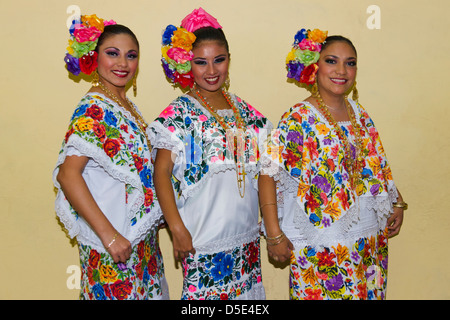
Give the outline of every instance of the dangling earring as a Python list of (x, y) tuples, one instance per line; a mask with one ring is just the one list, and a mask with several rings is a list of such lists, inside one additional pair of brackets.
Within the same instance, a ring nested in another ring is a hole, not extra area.
[(97, 70), (94, 70), (92, 73), (92, 82), (91, 80), (92, 86), (96, 87), (99, 86), (99, 76)]
[(223, 87), (225, 91), (228, 91), (230, 86), (230, 78), (228, 73), (227, 78), (224, 83)]
[(312, 96), (317, 96), (318, 92), (317, 78), (316, 78), (314, 83), (312, 87), (311, 88), (311, 92)]
[(358, 91), (356, 87), (356, 83), (357, 84), (355, 80), (352, 90), (352, 100), (355, 100), (353, 101), (358, 102), (359, 96)]
[(134, 75), (132, 86), (133, 84), (133, 91), (135, 97), (137, 94), (137, 74), (135, 74), (135, 77)]

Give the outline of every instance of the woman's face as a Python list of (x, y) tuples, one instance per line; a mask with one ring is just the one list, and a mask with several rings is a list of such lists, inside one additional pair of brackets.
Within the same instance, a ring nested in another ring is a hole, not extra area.
[(350, 45), (342, 41), (338, 41), (331, 44), (322, 51), (318, 63), (319, 68), (317, 74), (317, 79), (318, 85), (321, 95), (327, 94), (336, 95), (343, 95), (351, 89), (355, 80), (357, 71), (357, 61), (356, 54)]
[(116, 35), (112, 35), (105, 39), (98, 49), (98, 70), (99, 78), (105, 83), (109, 83), (117, 87), (124, 87), (135, 75), (138, 65), (139, 50), (138, 46), (132, 37), (127, 34), (120, 34)]
[(194, 56), (191, 62), (193, 76), (199, 90), (202, 91), (214, 92), (220, 89), (228, 77), (229, 59), (229, 54), (227, 51), (225, 46), (216, 41), (203, 41), (192, 50)]

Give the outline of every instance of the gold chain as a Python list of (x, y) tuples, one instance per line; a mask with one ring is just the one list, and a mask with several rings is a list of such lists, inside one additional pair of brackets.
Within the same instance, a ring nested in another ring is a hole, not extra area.
[(361, 134), (361, 126), (357, 122), (355, 116), (351, 110), (350, 104), (345, 96), (346, 111), (347, 111), (355, 136), (356, 159), (353, 159), (352, 155), (351, 144), (347, 136), (331, 114), (329, 110), (330, 107), (325, 104), (318, 91), (313, 95), (317, 100), (318, 106), (329, 123), (332, 124), (344, 146), (345, 167), (347, 168), (350, 178), (350, 183), (352, 188), (357, 191), (356, 186), (361, 183), (361, 175), (363, 167), (363, 162), (364, 146)]
[(126, 110), (130, 111), (131, 114), (134, 118), (144, 135), (146, 139), (149, 150), (151, 151), (151, 145), (148, 136), (146, 132), (147, 124), (143, 118), (137, 111), (134, 107), (130, 100), (126, 96), (126, 100), (128, 104), (129, 108), (126, 108), (120, 101), (117, 96), (112, 93), (101, 81), (98, 81), (98, 86), (112, 99), (119, 105)]
[[(234, 139), (234, 158), (236, 165), (236, 175), (239, 193), (242, 199), (244, 198), (245, 192), (245, 182), (247, 173), (245, 171), (245, 158), (243, 162), (239, 161), (238, 149), (242, 149), (237, 146), (242, 141), (241, 134), (239, 140), (235, 134)], [(226, 132), (229, 127), (224, 118), (217, 114), (213, 107), (211, 107), (206, 98), (202, 96), (198, 90), (194, 87), (193, 91), (198, 98), (197, 100), (206, 108), (222, 127)], [(239, 111), (228, 94), (222, 88), (222, 93), (233, 112), (235, 117), (237, 132), (241, 133), (245, 125), (244, 121), (240, 115)]]

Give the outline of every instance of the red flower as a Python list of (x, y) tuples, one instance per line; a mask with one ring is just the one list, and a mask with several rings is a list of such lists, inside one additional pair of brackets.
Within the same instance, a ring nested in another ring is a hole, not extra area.
[(337, 257), (336, 256), (334, 253), (330, 253), (329, 251), (325, 250), (322, 252), (318, 252), (317, 254), (318, 260), (319, 258), (318, 265), (320, 266), (331, 267), (335, 265), (335, 262), (332, 260)]
[(259, 252), (258, 247), (253, 244), (255, 243), (250, 243), (248, 250), (248, 263), (251, 267), (254, 263), (258, 262)]
[(302, 72), (300, 78), (300, 82), (303, 83), (310, 85), (314, 84), (315, 82), (315, 76), (317, 72), (318, 68), (317, 62), (306, 67)]
[(133, 287), (132, 284), (128, 278), (124, 281), (118, 280), (114, 283), (110, 285), (110, 288), (113, 296), (119, 300), (123, 300), (126, 299), (131, 292)]
[(65, 138), (65, 140), (66, 144), (69, 138), (72, 134), (74, 132), (74, 128), (72, 126), (69, 131), (66, 133)]
[(88, 108), (87, 109), (85, 115), (90, 117), (95, 120), (99, 121), (103, 119), (104, 114), (103, 109), (98, 106), (98, 105), (95, 104)]
[(177, 83), (178, 83), (184, 88), (188, 86), (192, 88), (194, 84), (194, 78), (192, 73), (191, 71), (185, 74), (181, 74), (177, 72), (174, 73), (174, 82)]
[(138, 171), (139, 172), (143, 170), (143, 160), (142, 158), (135, 154), (133, 154), (133, 159), (135, 163), (135, 165)]
[(147, 207), (152, 205), (153, 201), (153, 192), (151, 188), (145, 188), (144, 186), (145, 190), (145, 203), (144, 203)]
[(226, 293), (221, 293), (220, 296), (220, 300), (228, 300), (228, 294)]
[(103, 148), (107, 155), (112, 158), (113, 157), (117, 154), (120, 149), (120, 145), (121, 145), (120, 141), (116, 139), (111, 139), (107, 138), (105, 142)]
[(286, 165), (290, 167), (295, 167), (298, 162), (300, 159), (301, 158), (294, 154), (292, 150), (288, 149), (287, 152), (287, 154), (283, 153), (282, 156), (285, 160), (286, 158)]
[(344, 189), (341, 189), (337, 194), (336, 192), (336, 196), (341, 200), (342, 204), (342, 205), (344, 209), (345, 210), (349, 208), (348, 198), (346, 193)]
[(106, 136), (106, 130), (104, 126), (105, 125), (100, 124), (97, 122), (95, 122), (93, 126), (93, 130), (95, 135), (103, 142), (105, 140)]
[(157, 264), (156, 259), (153, 255), (149, 257), (149, 260), (147, 265), (148, 269), (148, 273), (152, 276), (154, 276), (157, 272)]
[(98, 55), (96, 51), (91, 51), (87, 54), (82, 56), (79, 60), (80, 70), (84, 73), (88, 75), (89, 75), (96, 69), (98, 65), (97, 62), (97, 57)]
[(306, 196), (307, 209), (308, 207), (310, 211), (311, 212), (315, 212), (315, 211), (320, 205), (320, 204), (316, 199), (313, 194), (312, 195), (309, 191)]
[(95, 250), (91, 250), (89, 258), (89, 266), (95, 269), (97, 269), (101, 258), (99, 253)]
[(143, 241), (141, 241), (138, 245), (137, 249), (137, 253), (140, 261), (141, 260), (142, 260), (144, 256), (145, 252), (145, 245)]

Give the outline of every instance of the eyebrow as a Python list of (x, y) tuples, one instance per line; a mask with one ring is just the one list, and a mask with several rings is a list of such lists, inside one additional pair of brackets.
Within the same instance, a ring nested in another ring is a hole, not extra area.
[[(334, 55), (327, 55), (324, 57), (331, 57), (337, 59), (339, 59), (339, 57)], [(355, 60), (358, 58), (354, 57), (349, 57), (344, 60)]]
[[(193, 60), (206, 60), (206, 58), (202, 57), (197, 57), (193, 58)], [(216, 59), (221, 57), (225, 57), (228, 55), (224, 54), (221, 54), (213, 58)]]

